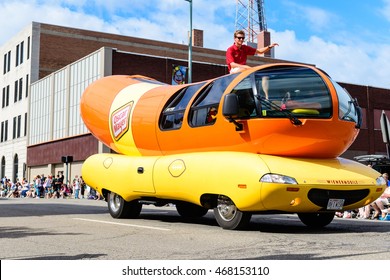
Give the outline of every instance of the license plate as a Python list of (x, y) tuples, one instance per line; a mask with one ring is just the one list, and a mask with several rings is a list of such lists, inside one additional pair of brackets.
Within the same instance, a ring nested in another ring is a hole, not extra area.
[(329, 199), (327, 206), (327, 210), (342, 210), (344, 203), (345, 200), (343, 199)]

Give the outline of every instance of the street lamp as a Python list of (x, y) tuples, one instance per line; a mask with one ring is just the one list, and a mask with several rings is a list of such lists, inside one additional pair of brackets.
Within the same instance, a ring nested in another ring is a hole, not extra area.
[(190, 25), (189, 42), (189, 46), (188, 51), (189, 49), (188, 60), (188, 83), (191, 83), (192, 81), (192, 0), (184, 0), (188, 2), (189, 2), (190, 6)]

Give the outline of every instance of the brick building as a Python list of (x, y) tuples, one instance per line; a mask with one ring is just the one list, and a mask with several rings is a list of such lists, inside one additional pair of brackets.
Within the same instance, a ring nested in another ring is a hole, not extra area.
[(372, 154), (381, 154), (386, 155), (387, 153), (386, 145), (383, 141), (380, 120), (382, 112), (383, 110), (390, 120), (390, 89), (387, 89), (375, 87), (344, 83), (338, 83), (349, 91), (352, 97), (357, 98), (359, 104), (363, 110), (363, 124), (358, 137), (348, 150), (343, 156), (348, 158), (352, 158), (359, 155)]

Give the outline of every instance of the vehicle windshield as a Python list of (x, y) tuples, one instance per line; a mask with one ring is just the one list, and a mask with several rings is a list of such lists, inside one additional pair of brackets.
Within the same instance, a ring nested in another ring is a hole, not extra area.
[(260, 70), (247, 77), (236, 86), (232, 92), (238, 95), (239, 103), (239, 118), (330, 118), (332, 113), (332, 107), (331, 96), (329, 90), (322, 79), (316, 72), (309, 68), (293, 66), (291, 67), (283, 67)]

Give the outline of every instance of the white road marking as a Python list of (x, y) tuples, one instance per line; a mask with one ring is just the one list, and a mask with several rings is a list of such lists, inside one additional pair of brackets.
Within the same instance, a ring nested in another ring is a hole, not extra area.
[(72, 219), (78, 220), (90, 222), (102, 223), (107, 224), (117, 225), (124, 226), (140, 228), (150, 229), (164, 231), (170, 231), (170, 229), (156, 227), (148, 226), (136, 225), (132, 224), (128, 224), (113, 222), (104, 221), (88, 219), (78, 218), (74, 218)]

